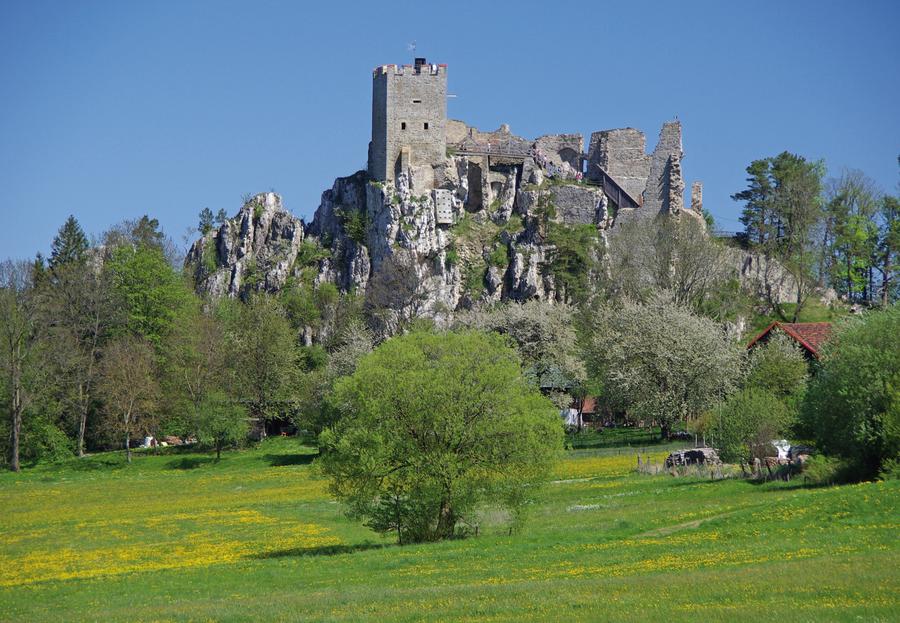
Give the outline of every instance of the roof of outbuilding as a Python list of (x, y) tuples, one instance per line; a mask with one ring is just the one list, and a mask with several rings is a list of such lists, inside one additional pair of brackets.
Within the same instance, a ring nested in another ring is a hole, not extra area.
[(793, 323), (776, 322), (772, 323), (758, 335), (747, 345), (748, 350), (768, 336), (774, 328), (781, 328), (786, 334), (797, 342), (815, 358), (819, 358), (822, 345), (830, 336), (832, 327), (831, 323), (825, 322)]

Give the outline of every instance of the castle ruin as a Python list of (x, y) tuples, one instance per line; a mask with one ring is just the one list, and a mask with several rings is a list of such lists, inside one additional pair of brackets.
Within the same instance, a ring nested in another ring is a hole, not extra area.
[[(489, 133), (447, 117), (447, 67), (418, 57), (412, 65), (381, 65), (373, 70), (371, 139), (366, 169), (338, 179), (324, 193), (310, 223), (289, 215), (272, 192), (249, 200), (236, 216), (194, 244), (186, 260), (194, 272), (198, 290), (213, 296), (243, 296), (254, 290), (278, 291), (302, 276), (315, 284), (332, 283), (342, 292), (366, 292), (372, 280), (382, 279), (376, 291), (394, 291), (383, 279), (400, 270), (408, 289), (415, 290), (411, 303), (395, 306), (395, 319), (405, 314), (425, 314), (446, 323), (456, 310), (499, 301), (568, 300), (567, 281), (558, 278), (551, 232), (561, 226), (596, 229), (588, 252), (608, 269), (616, 259), (607, 254), (622, 222), (650, 220), (661, 215), (693, 219), (703, 228), (701, 184), (691, 184), (691, 197), (685, 202), (681, 124), (676, 120), (664, 124), (652, 153), (647, 153), (645, 133), (631, 127), (593, 132), (586, 147), (582, 134), (552, 134), (531, 139), (514, 135), (506, 124)], [(321, 249), (321, 256), (300, 258), (309, 247)]]
[(450, 154), (465, 157), (467, 195), (464, 200), (466, 210), (473, 211), (507, 199), (503, 182), (512, 169), (522, 184), (543, 182), (544, 176), (600, 189), (612, 215), (623, 221), (666, 214), (673, 215), (684, 213), (702, 219), (702, 187), (699, 181), (691, 185), (692, 198), (685, 210), (684, 187), (681, 166), (683, 156), (680, 121), (664, 122), (654, 152), (647, 154), (645, 133), (633, 128), (603, 130), (592, 133), (586, 154), (582, 134), (549, 135), (530, 140), (513, 135), (506, 124), (494, 132), (483, 132), (460, 121), (447, 119), (447, 64), (429, 64), (425, 58), (416, 58), (413, 65), (382, 65), (373, 69), (372, 114), (372, 137), (369, 145), (368, 174), (372, 180), (393, 183), (402, 172), (417, 179), (417, 188), (431, 191), (438, 224), (452, 225), (451, 198), (442, 186), (441, 170)]
[(393, 181), (396, 175), (412, 166), (435, 166), (443, 162), (446, 156), (447, 86), (447, 65), (427, 64), (426, 58), (416, 58), (413, 65), (382, 65), (373, 70), (372, 133), (368, 162), (369, 175), (377, 181)]

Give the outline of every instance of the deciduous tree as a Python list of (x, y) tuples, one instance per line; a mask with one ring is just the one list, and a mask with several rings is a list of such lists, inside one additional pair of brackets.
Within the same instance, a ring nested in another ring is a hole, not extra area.
[(104, 403), (104, 409), (110, 428), (122, 436), (126, 453), (127, 461), (131, 462), (131, 439), (138, 434), (152, 430), (154, 412), (159, 396), (159, 388), (156, 378), (155, 357), (152, 345), (147, 341), (135, 336), (124, 336), (106, 346), (102, 366), (102, 373), (98, 388)]
[(792, 414), (796, 415), (805, 391), (809, 373), (809, 366), (799, 346), (782, 333), (777, 333), (765, 344), (754, 349), (750, 355), (748, 373), (744, 383), (745, 387), (754, 388), (766, 391), (785, 404)]
[(562, 426), (555, 408), (531, 386), (522, 374), (518, 356), (499, 336), (473, 332), (439, 334), (415, 332), (386, 341), (360, 360), (355, 372), (337, 383), (333, 399), (345, 416), (321, 435), (325, 451), (322, 458), (324, 472), (331, 477), (331, 490), (348, 505), (351, 515), (364, 517), (373, 528), (382, 532), (396, 531), (400, 542), (437, 540), (453, 536), (460, 522), (472, 522), (474, 509), (482, 500), (504, 505), (519, 512), (537, 482), (546, 476), (562, 444)]
[(52, 267), (50, 277), (39, 291), (41, 304), (41, 322), (46, 328), (46, 335), (52, 358), (47, 363), (53, 365), (57, 382), (63, 386), (61, 393), (67, 409), (74, 417), (76, 433), (76, 449), (78, 456), (83, 456), (88, 419), (95, 398), (94, 391), (99, 370), (98, 365), (104, 343), (123, 322), (122, 308), (110, 282), (109, 274), (87, 262), (70, 262)]
[(248, 409), (252, 418), (262, 427), (266, 419), (290, 415), (297, 398), (294, 393), (298, 377), (298, 363), (299, 353), (295, 335), (278, 301), (266, 295), (255, 295), (244, 304), (234, 301), (224, 301), (216, 312), (225, 323), (227, 339), (228, 364), (235, 380), (233, 393)]
[(20, 470), (19, 450), (21, 438), (23, 413), (32, 389), (26, 382), (29, 366), (34, 364), (32, 357), (37, 338), (36, 310), (29, 263), (6, 260), (0, 264), (0, 349), (0, 361), (7, 380), (7, 390), (9, 394), (10, 442), (9, 466), (15, 472)]
[[(751, 248), (761, 253), (765, 260), (764, 285), (767, 301), (774, 312), (783, 320), (796, 320), (816, 284), (815, 268), (820, 254), (815, 236), (823, 219), (821, 191), (825, 164), (820, 161), (811, 162), (799, 155), (783, 152), (777, 156), (755, 161), (747, 169), (748, 188), (731, 196), (734, 200), (744, 202), (742, 218)], [(787, 288), (791, 287), (794, 306), (790, 313), (779, 295)]]
[(115, 294), (121, 302), (127, 328), (133, 334), (144, 337), (155, 346), (160, 346), (164, 338), (172, 328), (177, 314), (181, 313), (191, 300), (191, 293), (181, 276), (173, 270), (160, 249), (151, 246), (143, 245), (138, 247), (122, 246), (115, 248), (105, 266)]
[[(461, 329), (475, 329), (507, 336), (516, 347), (522, 359), (526, 375), (534, 381), (536, 386), (548, 387), (559, 385), (573, 389), (582, 384), (586, 378), (585, 367), (580, 355), (575, 327), (575, 309), (564, 303), (552, 304), (536, 300), (520, 304), (514, 303), (500, 304), (490, 308), (467, 311), (456, 315), (454, 326)], [(566, 394), (560, 397), (560, 407), (567, 407), (572, 399)]]
[(696, 310), (701, 309), (710, 299), (736, 273), (729, 259), (729, 252), (720, 242), (709, 236), (700, 223), (688, 217), (661, 217), (651, 222), (637, 221), (623, 224), (610, 234), (610, 252), (611, 264), (608, 281), (613, 295), (621, 295), (633, 300), (648, 302), (662, 290), (669, 291), (677, 304), (689, 306)]
[(728, 342), (721, 327), (714, 321), (697, 316), (684, 307), (659, 299), (645, 305), (628, 301), (601, 309), (596, 317), (586, 355), (590, 376), (601, 379), (608, 399), (632, 417), (659, 422), (663, 436), (667, 438), (675, 422), (693, 419), (728, 395), (737, 386), (742, 370), (742, 353), (736, 345)]
[(229, 444), (239, 443), (246, 438), (248, 430), (247, 410), (223, 392), (215, 391), (207, 394), (197, 410), (196, 427), (198, 437), (201, 442), (210, 444), (214, 447), (216, 454), (216, 460), (220, 459), (222, 449)]
[(900, 307), (894, 305), (883, 311), (871, 311), (840, 326), (823, 348), (821, 367), (811, 381), (803, 404), (802, 415), (803, 425), (823, 451), (840, 456), (853, 462), (862, 478), (875, 476), (886, 461), (900, 459)]
[(831, 285), (849, 301), (872, 302), (874, 297), (874, 266), (878, 241), (878, 229), (876, 218), (880, 201), (880, 194), (874, 182), (860, 171), (850, 170), (843, 173), (839, 179), (829, 181), (826, 204), (825, 251)]

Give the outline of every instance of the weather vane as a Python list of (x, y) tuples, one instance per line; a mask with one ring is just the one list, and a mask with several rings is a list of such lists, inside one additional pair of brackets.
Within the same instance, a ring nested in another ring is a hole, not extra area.
[(412, 42), (408, 43), (407, 47), (408, 51), (412, 52), (414, 55), (416, 51), (416, 42), (414, 39)]

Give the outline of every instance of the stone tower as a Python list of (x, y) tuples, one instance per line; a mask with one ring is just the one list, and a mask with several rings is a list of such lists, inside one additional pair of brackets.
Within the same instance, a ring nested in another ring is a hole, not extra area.
[(368, 166), (369, 176), (378, 181), (393, 181), (396, 174), (410, 167), (430, 166), (442, 163), (446, 156), (446, 127), (447, 65), (428, 64), (424, 58), (415, 58), (415, 65), (382, 65), (373, 70), (372, 136), (369, 148)]

